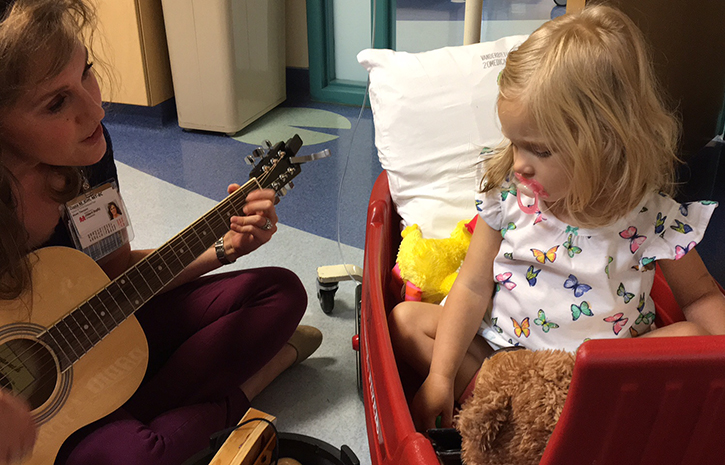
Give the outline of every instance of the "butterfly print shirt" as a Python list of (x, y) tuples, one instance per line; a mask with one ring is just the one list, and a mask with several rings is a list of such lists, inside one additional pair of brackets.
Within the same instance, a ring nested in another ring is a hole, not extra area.
[(494, 262), (495, 291), (492, 310), (484, 319), (479, 333), (496, 346), (521, 345), (531, 349), (553, 348), (574, 351), (587, 339), (600, 338), (631, 337), (648, 332), (655, 316), (655, 306), (649, 295), (654, 279), (656, 259), (680, 259), (700, 241), (717, 203), (709, 202), (678, 203), (668, 196), (654, 192), (646, 197), (638, 207), (611, 225), (594, 229), (577, 228), (560, 221), (546, 210), (529, 214), (521, 212), (516, 197), (523, 194), (522, 203), (529, 206), (535, 201), (508, 185), (477, 196), (477, 204), (480, 218), (493, 228), (502, 231), (502, 243)]

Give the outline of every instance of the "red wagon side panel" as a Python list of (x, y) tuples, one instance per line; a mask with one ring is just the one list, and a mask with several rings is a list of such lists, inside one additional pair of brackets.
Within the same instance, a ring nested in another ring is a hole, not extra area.
[(395, 302), (387, 286), (399, 240), (399, 220), (389, 193), (387, 176), (384, 171), (378, 178), (373, 188), (368, 209), (363, 277), (360, 335), (360, 348), (365, 412), (371, 458), (374, 465), (392, 464), (433, 465), (439, 463), (434, 451), (427, 438), (415, 431), (403, 390), (394, 356), (387, 323), (387, 314)]
[(725, 464), (725, 335), (682, 338), (644, 338), (613, 340), (591, 340), (580, 346), (567, 399), (561, 416), (541, 461), (541, 465), (617, 465), (625, 463), (640, 464)]

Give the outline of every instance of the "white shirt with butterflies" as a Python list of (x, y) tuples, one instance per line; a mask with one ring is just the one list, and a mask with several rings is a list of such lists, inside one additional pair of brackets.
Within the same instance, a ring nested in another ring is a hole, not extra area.
[(575, 351), (586, 339), (631, 337), (648, 331), (655, 316), (655, 306), (649, 295), (654, 279), (654, 261), (661, 259), (680, 259), (700, 241), (717, 203), (708, 201), (679, 204), (668, 196), (654, 192), (643, 200), (637, 208), (611, 225), (594, 229), (575, 228), (562, 222), (546, 211), (526, 215), (518, 206), (517, 195), (523, 195), (522, 203), (532, 205), (534, 200), (519, 192), (513, 184), (477, 196), (476, 202), (480, 218), (502, 234), (502, 242), (494, 263), (494, 276), (497, 283), (491, 312), (484, 319), (479, 332), (495, 347), (521, 345), (531, 349), (555, 348)]

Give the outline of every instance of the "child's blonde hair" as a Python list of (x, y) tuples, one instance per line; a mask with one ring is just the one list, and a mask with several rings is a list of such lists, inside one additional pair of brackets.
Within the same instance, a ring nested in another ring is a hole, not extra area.
[[(663, 105), (643, 34), (625, 14), (608, 6), (592, 6), (577, 14), (568, 14), (543, 24), (519, 47), (509, 54), (499, 82), (499, 98), (520, 103), (549, 145), (548, 149), (557, 157), (570, 181), (570, 193), (555, 205), (577, 225), (594, 227), (606, 225), (635, 208), (649, 191), (658, 190), (673, 194), (680, 123)], [(481, 187), (485, 191), (498, 187), (512, 174), (513, 147), (509, 144), (484, 161), (485, 173)]]

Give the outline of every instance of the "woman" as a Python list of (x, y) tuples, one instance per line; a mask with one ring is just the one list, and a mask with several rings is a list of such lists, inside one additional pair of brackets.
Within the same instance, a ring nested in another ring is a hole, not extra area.
[[(297, 326), (306, 308), (306, 292), (295, 274), (282, 268), (266, 268), (199, 277), (264, 245), (277, 230), (273, 190), (259, 190), (249, 193), (242, 215), (231, 217), (228, 231), (218, 242), (184, 269), (164, 290), (135, 313), (149, 344), (149, 364), (141, 386), (122, 408), (74, 433), (63, 445), (55, 462), (59, 464), (178, 464), (208, 444), (208, 435), (236, 423), (250, 406), (249, 401), (285, 369), (305, 359), (319, 346), (322, 336), (315, 328)], [(50, 245), (81, 246), (112, 280), (153, 251), (132, 249), (122, 233), (112, 234), (86, 246), (80, 236), (74, 211), (77, 195), (93, 191), (120, 198), (110, 137), (101, 122), (104, 116), (98, 83), (93, 71), (85, 33), (94, 29), (94, 10), (83, 0), (0, 0), (0, 221), (0, 299), (11, 301), (31, 289), (32, 251)], [(0, 464), (11, 463), (30, 455), (37, 432), (26, 403), (1, 383), (0, 396)], [(230, 185), (230, 194), (240, 186)]]

